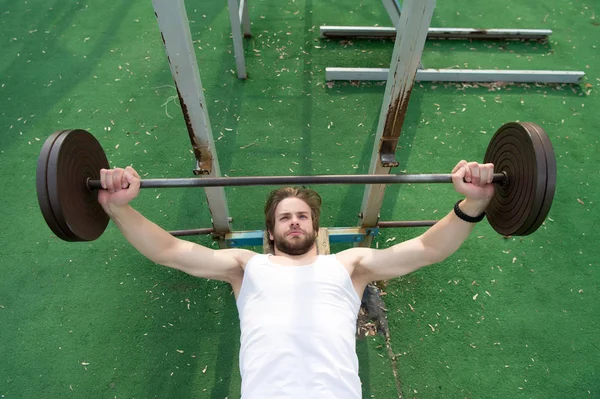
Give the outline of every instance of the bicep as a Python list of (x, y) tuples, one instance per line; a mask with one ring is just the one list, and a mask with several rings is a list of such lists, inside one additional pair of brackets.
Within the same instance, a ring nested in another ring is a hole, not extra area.
[(362, 248), (355, 267), (355, 272), (357, 277), (367, 282), (389, 279), (405, 275), (420, 268), (431, 264), (437, 261), (436, 253), (424, 245), (419, 236), (410, 240), (395, 245), (385, 249), (380, 249)]
[(253, 252), (242, 249), (212, 249), (184, 240), (176, 239), (169, 249), (165, 251), (164, 256), (159, 263), (165, 266), (177, 269), (193, 276), (230, 282), (236, 276), (243, 273), (243, 266)]

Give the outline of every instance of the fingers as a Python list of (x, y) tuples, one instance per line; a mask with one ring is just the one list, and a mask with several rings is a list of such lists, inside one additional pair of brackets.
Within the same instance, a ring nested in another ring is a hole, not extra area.
[(486, 183), (490, 185), (493, 181), (494, 173), (494, 164), (490, 163), (487, 163), (483, 165), (483, 169), (487, 175)]
[(138, 189), (140, 185), (140, 177), (133, 167), (129, 166), (128, 165), (125, 169), (123, 181), (123, 188), (127, 188)]
[(480, 171), (479, 164), (476, 162), (469, 162), (466, 167), (469, 171), (466, 175), (471, 177), (466, 181), (472, 183), (473, 185), (480, 186)]
[(121, 168), (107, 169), (101, 169), (100, 174), (100, 180), (102, 188), (106, 190), (111, 194), (119, 191), (123, 189), (127, 189), (131, 183), (136, 181), (139, 186), (139, 174), (130, 166), (125, 169)]
[(460, 177), (464, 182), (473, 184), (473, 185), (482, 187), (488, 184), (491, 184), (493, 180), (494, 169), (494, 165), (490, 163), (482, 164), (475, 162), (469, 162), (462, 160), (452, 169), (453, 179)]
[(493, 180), (494, 169), (494, 165), (490, 163), (484, 164), (477, 164), (474, 166), (472, 166), (473, 170), (477, 170), (476, 174), (478, 174), (478, 181), (476, 182), (474, 178), (472, 183), (482, 187), (488, 184), (491, 184)]
[(452, 173), (456, 173), (456, 172), (467, 164), (467, 161), (463, 160), (462, 160), (453, 168)]
[(123, 187), (123, 183), (124, 169), (120, 168), (115, 168), (113, 171), (112, 176), (113, 184), (112, 182), (112, 187), (113, 191), (111, 192), (116, 192), (121, 190)]
[(453, 169), (452, 174), (452, 179), (454, 184), (458, 186), (463, 185), (466, 179), (465, 177), (467, 169), (466, 169), (462, 163), (464, 162), (466, 165), (466, 161), (462, 161)]

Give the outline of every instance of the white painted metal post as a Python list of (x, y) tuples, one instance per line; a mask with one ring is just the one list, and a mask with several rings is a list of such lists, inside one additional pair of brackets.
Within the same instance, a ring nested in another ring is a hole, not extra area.
[[(435, 0), (409, 0), (404, 2), (404, 7), (397, 28), (397, 34), (378, 126), (368, 174), (388, 174), (391, 168), (382, 162), (381, 155), (386, 148), (392, 148), (395, 153), (396, 141), (399, 136), (408, 105), (410, 94), (413, 86), (435, 6)], [(363, 227), (372, 227), (377, 225), (380, 210), (384, 197), (385, 185), (366, 185), (361, 210), (362, 218), (359, 219), (359, 225)], [(372, 240), (367, 237), (361, 245), (370, 246)]]
[(398, 24), (400, 18), (401, 12), (399, 4), (394, 0), (382, 0), (383, 5), (385, 8), (391, 21), (393, 26), (396, 27)]
[[(221, 177), (217, 155), (212, 133), (201, 81), (184, 2), (183, 0), (153, 0), (153, 5), (164, 44), (171, 71), (177, 90), (182, 110), (195, 156), (198, 162), (197, 167), (198, 173), (211, 177)], [(224, 234), (230, 232), (230, 220), (224, 187), (212, 187), (204, 189), (212, 217), (215, 231), (219, 234)]]
[(243, 79), (247, 78), (243, 45), (243, 41), (241, 29), (240, 12), (240, 8), (237, 0), (228, 0), (228, 4), (232, 33), (232, 37), (234, 48), (234, 53), (236, 62), (238, 78)]
[(251, 37), (251, 28), (249, 16), (248, 1), (249, 0), (242, 0), (242, 5), (240, 6), (242, 9), (241, 13), (242, 13), (241, 21), (243, 29), (244, 37), (247, 38)]

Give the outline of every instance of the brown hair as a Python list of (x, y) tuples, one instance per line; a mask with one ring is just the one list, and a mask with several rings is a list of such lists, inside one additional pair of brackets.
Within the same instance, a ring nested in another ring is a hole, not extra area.
[[(273, 233), (275, 224), (275, 211), (279, 203), (285, 199), (291, 197), (295, 197), (302, 200), (310, 207), (313, 226), (315, 233), (318, 233), (319, 228), (320, 210), (322, 201), (320, 195), (314, 190), (305, 188), (289, 187), (286, 187), (274, 190), (269, 194), (264, 210), (267, 230)], [(272, 253), (274, 253), (274, 241), (269, 239), (269, 247)]]

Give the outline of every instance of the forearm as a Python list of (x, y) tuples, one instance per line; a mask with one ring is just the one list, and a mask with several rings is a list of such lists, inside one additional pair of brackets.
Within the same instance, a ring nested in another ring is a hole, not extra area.
[(160, 263), (164, 255), (174, 242), (175, 238), (162, 228), (147, 219), (137, 211), (127, 204), (126, 206), (116, 207), (108, 207), (107, 212), (111, 219), (119, 229), (132, 246), (138, 250), (143, 255), (156, 263)]
[[(454, 253), (463, 243), (468, 237), (476, 224), (464, 221), (457, 216), (453, 210), (421, 236), (422, 243), (427, 249), (431, 251), (437, 261), (442, 261)], [(473, 217), (481, 215), (485, 210), (487, 203), (484, 201), (480, 201), (465, 199), (459, 205), (462, 212)]]

